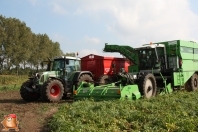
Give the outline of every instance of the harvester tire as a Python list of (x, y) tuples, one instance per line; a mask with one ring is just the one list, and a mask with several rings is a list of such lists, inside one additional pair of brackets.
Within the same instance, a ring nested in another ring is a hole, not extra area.
[(103, 85), (112, 83), (112, 78), (108, 75), (103, 75), (99, 77), (99, 82), (98, 80), (99, 84), (99, 85)]
[(191, 77), (185, 84), (184, 86), (185, 90), (189, 92), (192, 91), (191, 82)]
[(39, 93), (35, 93), (34, 91), (34, 93), (27, 90), (25, 87), (27, 87), (31, 88), (33, 84), (33, 81), (31, 80), (27, 80), (27, 81), (23, 83), (20, 90), (20, 94), (23, 99), (24, 100), (29, 102), (36, 101), (40, 98), (40, 94)]
[(58, 102), (62, 99), (64, 92), (64, 88), (62, 82), (58, 80), (54, 79), (50, 80), (48, 80), (43, 86), (41, 90), (41, 94), (42, 100), (47, 101), (54, 102)]
[(198, 90), (198, 75), (195, 73), (194, 73), (191, 78), (191, 91), (193, 91)]
[(139, 84), (139, 88), (141, 89), (139, 89), (142, 95), (146, 98), (150, 98), (154, 96), (156, 96), (157, 90), (157, 86), (156, 81), (154, 75), (150, 73), (148, 73), (144, 74), (141, 78)]
[(77, 88), (79, 86), (82, 81), (87, 82), (93, 83), (94, 82), (92, 77), (88, 74), (83, 74), (79, 77), (78, 81), (78, 85)]

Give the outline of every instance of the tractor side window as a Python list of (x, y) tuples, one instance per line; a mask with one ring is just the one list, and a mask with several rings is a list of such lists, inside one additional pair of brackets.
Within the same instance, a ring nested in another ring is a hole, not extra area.
[(66, 70), (69, 72), (75, 71), (76, 67), (75, 69), (75, 60), (68, 60), (68, 64), (66, 66)]
[(164, 58), (165, 60), (164, 55), (165, 55), (164, 51), (164, 47), (157, 47), (157, 52), (159, 60), (158, 60), (161, 64), (165, 64), (165, 63), (164, 60), (165, 62)]

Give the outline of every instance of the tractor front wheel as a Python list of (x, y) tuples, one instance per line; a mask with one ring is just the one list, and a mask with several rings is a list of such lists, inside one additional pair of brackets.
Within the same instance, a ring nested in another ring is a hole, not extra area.
[(144, 74), (140, 80), (140, 84), (139, 85), (141, 94), (145, 97), (148, 98), (150, 98), (156, 95), (157, 91), (157, 86), (155, 78), (153, 74), (149, 73), (145, 74)]
[(64, 88), (62, 82), (58, 80), (52, 79), (54, 80), (50, 80), (46, 82), (43, 86), (43, 87), (41, 91), (41, 95), (43, 100), (53, 102), (58, 102), (62, 99), (64, 92)]
[(26, 101), (33, 102), (31, 101), (36, 101), (40, 98), (40, 94), (39, 93), (31, 92), (26, 89), (26, 87), (31, 88), (33, 84), (33, 81), (31, 80), (27, 80), (27, 81), (23, 83), (20, 90), (20, 94), (22, 98)]

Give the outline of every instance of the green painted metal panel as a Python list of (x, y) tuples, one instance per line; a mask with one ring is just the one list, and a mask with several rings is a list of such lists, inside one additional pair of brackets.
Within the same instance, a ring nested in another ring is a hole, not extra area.
[(194, 71), (188, 71), (184, 72), (174, 72), (173, 75), (173, 80), (174, 86), (183, 86), (194, 73)]
[(185, 71), (196, 71), (198, 68), (198, 67), (195, 67), (195, 66), (197, 62), (195, 62), (191, 59), (192, 60), (182, 60), (182, 70)]
[[(96, 87), (92, 84), (87, 83), (85, 82), (81, 82), (81, 83), (77, 90), (73, 89), (74, 90), (76, 91), (76, 94), (74, 94), (74, 99), (76, 100), (80, 100), (86, 98), (92, 98), (96, 100), (110, 100), (114, 99), (127, 100), (132, 100), (139, 99), (141, 97), (141, 93), (139, 92), (138, 85), (117, 86), (116, 87), (114, 83), (105, 85), (97, 86)], [(88, 85), (86, 86), (88, 87), (84, 87), (84, 84)]]
[(180, 46), (189, 47), (193, 48), (195, 43), (190, 41), (179, 40), (179, 42)]

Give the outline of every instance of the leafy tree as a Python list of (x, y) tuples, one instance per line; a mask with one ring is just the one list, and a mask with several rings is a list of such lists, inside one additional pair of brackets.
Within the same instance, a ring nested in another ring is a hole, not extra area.
[(13, 18), (6, 18), (2, 16), (0, 16), (0, 71), (5, 69), (5, 67), (8, 71), (13, 68), (17, 69), (21, 69), (21, 65), (25, 70), (27, 66), (32, 68), (32, 69), (36, 68), (38, 71), (40, 63), (48, 58), (54, 58), (55, 56), (59, 56), (63, 54), (62, 50), (60, 49), (60, 45), (58, 42), (54, 42), (49, 38), (47, 34), (38, 34), (32, 33), (31, 29), (30, 28), (26, 26), (25, 22), (21, 22), (19, 19)]

